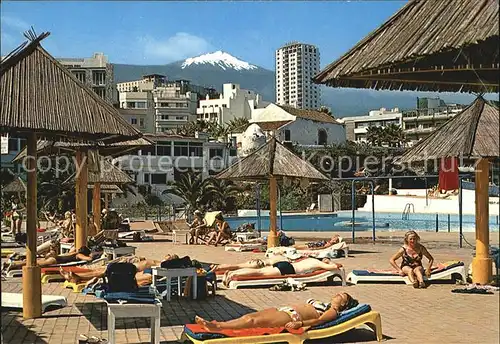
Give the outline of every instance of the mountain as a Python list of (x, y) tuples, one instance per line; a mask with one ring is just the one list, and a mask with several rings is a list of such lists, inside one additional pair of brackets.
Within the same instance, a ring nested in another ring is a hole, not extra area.
[(193, 84), (208, 87), (212, 87), (221, 91), (223, 83), (234, 83), (239, 84), (244, 89), (254, 90), (261, 94), (263, 98), (270, 101), (274, 100), (275, 96), (274, 92), (275, 76), (274, 72), (241, 60), (225, 52), (217, 51), (217, 52), (206, 54), (163, 65), (145, 65), (145, 66), (121, 64), (114, 64), (114, 76), (115, 82), (123, 82), (141, 79), (142, 75), (157, 73), (166, 75), (169, 80), (182, 79), (189, 80)]
[[(122, 82), (140, 79), (143, 75), (156, 73), (166, 75), (170, 80), (181, 79), (189, 80), (192, 84), (214, 88), (221, 91), (223, 83), (237, 83), (244, 89), (253, 90), (262, 95), (264, 100), (275, 101), (275, 72), (249, 63), (222, 51), (214, 52), (163, 65), (138, 65), (114, 64), (114, 74), (115, 82)], [(339, 118), (349, 116), (366, 115), (369, 111), (383, 107), (388, 108), (411, 109), (416, 107), (417, 97), (439, 97), (448, 103), (469, 104), (474, 100), (474, 96), (466, 94), (446, 93), (384, 91), (349, 89), (337, 89), (321, 86), (322, 96), (322, 104), (331, 108), (335, 117)], [(493, 99), (498, 99), (498, 95), (494, 95)]]

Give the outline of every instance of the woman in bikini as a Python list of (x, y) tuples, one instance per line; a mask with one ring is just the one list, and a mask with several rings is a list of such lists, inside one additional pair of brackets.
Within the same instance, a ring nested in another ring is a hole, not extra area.
[(266, 277), (290, 275), (300, 275), (305, 274), (319, 270), (325, 270), (330, 271), (338, 269), (340, 267), (328, 258), (320, 260), (313, 258), (306, 258), (302, 260), (293, 262), (285, 261), (280, 261), (276, 262), (271, 266), (265, 266), (262, 268), (245, 268), (232, 271), (227, 271), (224, 275), (223, 280), (223, 284), (227, 286), (232, 278), (240, 276), (255, 276)]
[[(432, 256), (424, 246), (420, 244), (420, 236), (414, 231), (409, 231), (405, 234), (404, 245), (399, 249), (397, 253), (392, 256), (389, 263), (396, 269), (401, 276), (407, 276), (415, 288), (426, 288), (427, 286), (424, 280), (424, 274), (429, 278), (431, 274), (431, 268), (434, 260)], [(424, 272), (422, 261), (423, 255), (429, 260), (428, 267)], [(402, 257), (401, 265), (398, 265), (395, 261)]]
[(358, 306), (358, 301), (354, 299), (348, 293), (338, 293), (332, 297), (329, 303), (325, 303), (312, 299), (307, 300), (306, 303), (294, 305), (287, 307), (271, 308), (253, 313), (247, 314), (237, 319), (223, 322), (214, 321), (210, 322), (198, 316), (195, 319), (196, 323), (202, 326), (208, 331), (228, 329), (237, 330), (237, 329), (260, 328), (283, 327), (290, 329), (298, 329), (303, 327), (306, 329), (310, 327), (317, 326), (336, 319), (342, 311)]
[(215, 240), (215, 242), (214, 246), (216, 246), (224, 240), (230, 240), (231, 238), (231, 231), (229, 225), (223, 218), (221, 214), (217, 214), (215, 217), (215, 220), (217, 231), (212, 232), (209, 237), (206, 244), (210, 246), (211, 242)]

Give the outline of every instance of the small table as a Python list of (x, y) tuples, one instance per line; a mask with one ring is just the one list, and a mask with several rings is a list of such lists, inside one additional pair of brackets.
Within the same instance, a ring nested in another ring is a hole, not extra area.
[(116, 318), (130, 318), (145, 317), (150, 318), (151, 324), (151, 343), (158, 344), (160, 343), (160, 329), (161, 309), (162, 305), (160, 301), (154, 304), (135, 304), (131, 303), (121, 304), (107, 303), (108, 309), (108, 344), (115, 344), (115, 324)]
[(118, 257), (128, 255), (135, 255), (135, 253), (136, 247), (131, 246), (117, 247), (105, 247), (104, 245), (103, 249), (104, 253), (108, 255), (112, 255), (112, 259), (116, 259)]
[[(188, 244), (188, 236), (190, 233), (190, 231), (188, 230), (173, 230), (172, 235), (173, 233), (173, 244), (178, 244), (182, 242), (183, 241), (179, 241), (182, 237), (183, 235), (185, 239), (185, 244)], [(178, 238), (179, 236), (179, 239)]]
[(259, 233), (257, 232), (236, 232), (236, 238), (238, 239), (242, 238), (243, 242), (249, 241), (247, 240), (257, 238), (259, 237)]
[(152, 279), (152, 287), (156, 288), (157, 282), (157, 277), (166, 277), (166, 281), (167, 285), (166, 291), (161, 294), (162, 298), (166, 297), (167, 301), (171, 301), (171, 279), (177, 276), (178, 284), (178, 295), (181, 296), (181, 277), (192, 277), (192, 287), (193, 299), (197, 299), (197, 269), (195, 268), (171, 269), (167, 269), (159, 267), (153, 267), (152, 270), (153, 274)]

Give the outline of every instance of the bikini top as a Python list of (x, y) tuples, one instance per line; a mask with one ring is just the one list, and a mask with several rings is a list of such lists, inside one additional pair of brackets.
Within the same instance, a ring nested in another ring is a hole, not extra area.
[(422, 250), (415, 256), (408, 254), (406, 247), (402, 246), (403, 250), (404, 250), (403, 257), (403, 262), (408, 265), (412, 266), (413, 265), (420, 265), (422, 260), (423, 255)]
[(311, 298), (306, 301), (306, 303), (312, 305), (320, 315), (324, 313), (331, 308), (331, 303), (324, 303)]

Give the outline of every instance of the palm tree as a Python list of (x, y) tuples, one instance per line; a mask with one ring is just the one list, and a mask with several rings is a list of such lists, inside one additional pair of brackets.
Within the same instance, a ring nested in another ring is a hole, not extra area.
[(405, 139), (405, 135), (403, 130), (400, 125), (392, 124), (387, 125), (384, 130), (386, 133), (390, 147), (401, 147), (401, 144), (404, 144), (406, 140)]
[(236, 118), (235, 118), (230, 121), (229, 122), (227, 126), (229, 132), (232, 133), (241, 133), (245, 131), (249, 125), (250, 124), (248, 119), (244, 117), (238, 117)]
[(382, 138), (382, 128), (381, 128), (377, 126), (371, 126), (367, 128), (367, 132), (366, 136), (367, 140), (371, 145), (375, 146), (379, 146), (381, 142)]
[(317, 110), (319, 111), (327, 114), (332, 117), (334, 117), (334, 116), (330, 108), (326, 106), (322, 106)]
[[(208, 205), (213, 209), (214, 209), (226, 212), (234, 209), (236, 201), (236, 197), (240, 195), (241, 191), (239, 187), (232, 182), (231, 181), (221, 180), (214, 178), (206, 179), (206, 196)], [(228, 207), (231, 203), (233, 207)]]
[(172, 187), (165, 191), (161, 194), (172, 194), (182, 198), (185, 202), (187, 209), (187, 213), (191, 215), (196, 209), (204, 207), (204, 198), (206, 195), (206, 187), (207, 183), (202, 180), (202, 174), (186, 173), (178, 180), (167, 184)]

